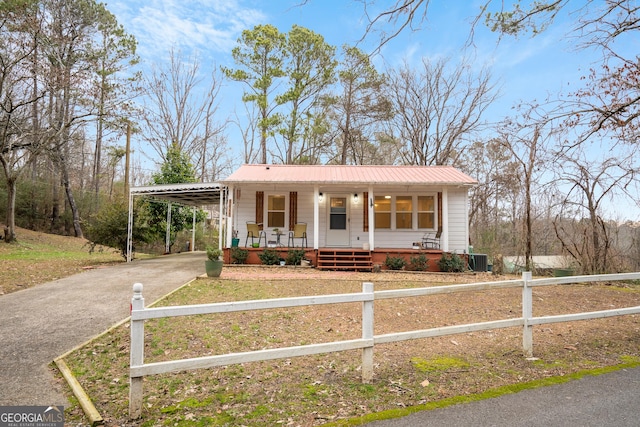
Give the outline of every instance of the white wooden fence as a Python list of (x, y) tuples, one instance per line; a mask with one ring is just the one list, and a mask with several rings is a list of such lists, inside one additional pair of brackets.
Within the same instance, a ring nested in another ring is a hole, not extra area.
[[(143, 286), (139, 283), (134, 284), (131, 308), (130, 392), (129, 413), (131, 418), (140, 418), (143, 394), (143, 376), (203, 368), (358, 349), (362, 349), (362, 379), (365, 384), (373, 379), (373, 345), (416, 339), (519, 326), (523, 326), (523, 349), (526, 356), (531, 356), (533, 351), (533, 325), (600, 318), (640, 313), (640, 306), (591, 312), (539, 317), (533, 317), (532, 288), (539, 286), (604, 281), (635, 280), (640, 279), (640, 273), (630, 273), (590, 276), (575, 276), (532, 280), (531, 273), (525, 272), (521, 279), (496, 282), (489, 282), (398, 290), (374, 291), (373, 283), (363, 283), (362, 293), (341, 294), (260, 300), (152, 308), (145, 308), (142, 293)], [(360, 339), (212, 356), (144, 364), (144, 321), (148, 319), (293, 307), (362, 302), (362, 335)], [(522, 317), (478, 323), (459, 325), (380, 335), (374, 335), (374, 301), (382, 299), (403, 298), (460, 292), (509, 288), (522, 287)]]

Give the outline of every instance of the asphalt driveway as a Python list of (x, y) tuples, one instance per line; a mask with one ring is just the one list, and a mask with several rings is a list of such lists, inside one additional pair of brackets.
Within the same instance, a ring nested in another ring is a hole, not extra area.
[(147, 305), (171, 291), (204, 273), (204, 262), (207, 255), (203, 252), (188, 252), (85, 271), (80, 274), (9, 294), (0, 296), (0, 405), (69, 405), (60, 387), (47, 366), (57, 357), (99, 334), (128, 316), (133, 284), (140, 281), (144, 287), (143, 295)]

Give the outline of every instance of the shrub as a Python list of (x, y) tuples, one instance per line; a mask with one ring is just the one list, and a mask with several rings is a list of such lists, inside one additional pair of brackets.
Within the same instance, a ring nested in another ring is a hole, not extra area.
[(290, 249), (285, 260), (287, 265), (299, 265), (305, 254), (305, 251), (301, 249)]
[[(105, 206), (96, 214), (90, 217), (84, 227), (85, 236), (90, 242), (90, 252), (94, 250), (96, 246), (102, 245), (111, 247), (119, 250), (122, 257), (127, 260), (128, 213), (129, 207), (122, 201), (116, 201)], [(139, 244), (150, 242), (153, 239), (145, 224), (146, 218), (144, 212), (139, 209), (139, 205), (134, 205), (134, 222), (132, 230), (132, 246)]]
[(244, 264), (249, 254), (248, 250), (237, 247), (233, 247), (231, 250), (231, 255), (232, 263), (237, 264)]
[(428, 260), (425, 254), (421, 254), (419, 255), (410, 257), (410, 266), (411, 270), (418, 271), (426, 271), (428, 268)]
[(441, 272), (461, 272), (465, 271), (465, 263), (463, 259), (458, 255), (454, 253), (443, 253), (442, 257), (438, 262), (438, 266)]
[(258, 256), (263, 264), (266, 265), (274, 265), (279, 264), (280, 258), (279, 254), (276, 250), (267, 248), (261, 253)]
[(210, 246), (207, 246), (206, 250), (207, 256), (209, 260), (214, 261), (219, 260), (223, 253), (221, 249)]
[(393, 270), (401, 270), (405, 267), (406, 263), (406, 260), (402, 257), (393, 257), (388, 254), (387, 255), (385, 261), (385, 265), (388, 269)]

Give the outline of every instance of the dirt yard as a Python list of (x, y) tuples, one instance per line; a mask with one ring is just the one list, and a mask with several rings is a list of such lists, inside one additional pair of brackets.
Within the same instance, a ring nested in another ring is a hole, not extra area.
[[(521, 327), (410, 341), (375, 346), (373, 384), (361, 384), (360, 351), (301, 357), (148, 377), (144, 381), (144, 407), (142, 419), (132, 423), (127, 419), (129, 335), (128, 324), (68, 357), (68, 362), (104, 417), (108, 426), (153, 425), (190, 425), (315, 426), (386, 411), (433, 404), (455, 398), (551, 378), (568, 377), (580, 371), (640, 361), (640, 317), (635, 315), (605, 319), (547, 325), (534, 328), (534, 358), (523, 357)], [(361, 335), (361, 304), (337, 305), (155, 320), (146, 322), (145, 362), (149, 362), (352, 339)], [(174, 305), (340, 293), (359, 292), (364, 281), (373, 282), (376, 290), (394, 289), (501, 280), (508, 279), (487, 274), (381, 273), (328, 272), (291, 267), (226, 267), (219, 279), (201, 278), (166, 299), (161, 305)], [(522, 315), (520, 288), (379, 301), (375, 303), (375, 335), (379, 334), (518, 317)], [(640, 284), (627, 282), (551, 286), (534, 289), (534, 317), (640, 305)], [(81, 424), (82, 415), (76, 407), (68, 418)]]

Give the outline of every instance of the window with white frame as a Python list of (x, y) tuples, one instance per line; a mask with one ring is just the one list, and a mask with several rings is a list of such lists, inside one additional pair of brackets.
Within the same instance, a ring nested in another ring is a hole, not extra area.
[(269, 195), (267, 202), (267, 227), (274, 228), (285, 228), (286, 206), (286, 197), (283, 195)]
[(435, 205), (434, 196), (417, 196), (417, 206), (418, 228), (421, 229), (431, 229), (435, 228)]
[(391, 196), (375, 196), (374, 201), (374, 207), (375, 229), (391, 229)]
[(393, 197), (388, 195), (386, 196), (375, 196), (374, 201), (375, 229), (392, 229), (402, 230), (423, 229), (435, 229), (435, 197), (432, 195), (400, 195)]
[(412, 229), (413, 227), (412, 223), (413, 211), (413, 196), (397, 196), (395, 200), (396, 214), (396, 229)]

